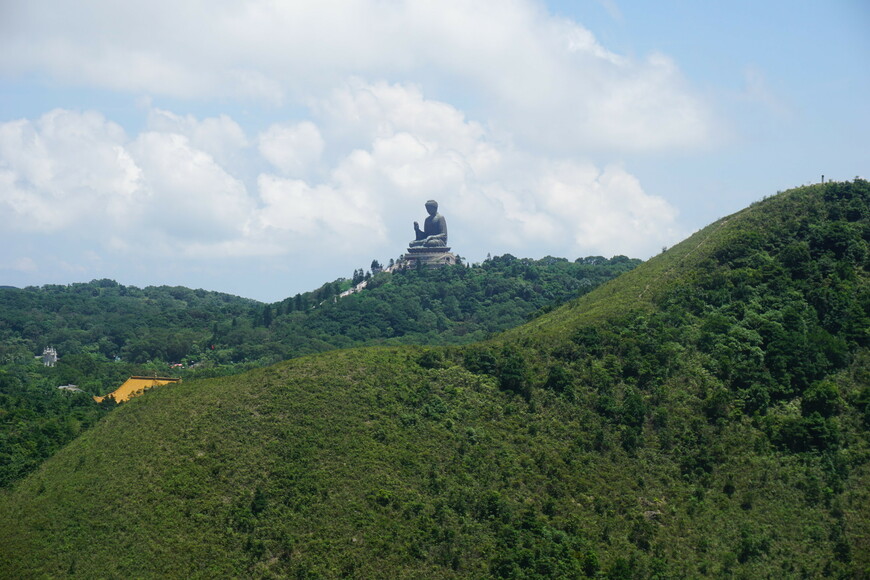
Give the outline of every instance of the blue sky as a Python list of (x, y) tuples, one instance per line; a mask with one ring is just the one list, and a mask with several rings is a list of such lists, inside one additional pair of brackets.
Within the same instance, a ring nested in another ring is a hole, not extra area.
[(157, 0), (137, 2), (45, 0), (0, 3), (0, 284), (19, 286), (110, 278), (131, 285), (168, 284), (219, 290), (265, 301), (279, 300), (403, 253), (429, 198), (437, 199), (449, 224), (451, 247), (470, 262), (506, 252), (520, 257), (617, 255), (647, 258), (708, 223), (779, 190), (828, 178), (844, 180), (868, 175), (870, 114), (870, 4), (863, 0), (822, 2), (550, 1), (417, 2), (368, 0), (302, 2)]

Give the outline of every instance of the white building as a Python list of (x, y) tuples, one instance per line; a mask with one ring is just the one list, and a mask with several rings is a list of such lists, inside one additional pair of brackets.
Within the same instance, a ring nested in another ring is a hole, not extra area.
[(54, 347), (48, 347), (44, 349), (42, 357), (42, 361), (45, 366), (50, 367), (55, 366), (58, 359), (57, 352)]

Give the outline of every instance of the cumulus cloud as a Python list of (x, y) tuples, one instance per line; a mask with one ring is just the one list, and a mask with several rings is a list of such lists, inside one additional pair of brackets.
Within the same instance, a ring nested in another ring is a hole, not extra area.
[(649, 253), (651, 242), (669, 242), (678, 233), (675, 227), (676, 210), (662, 198), (647, 195), (636, 178), (619, 166), (613, 165), (600, 170), (589, 164), (564, 162), (554, 164), (540, 177), (538, 186), (542, 207), (547, 214), (562, 217), (561, 223), (576, 248), (594, 248), (601, 252), (608, 248), (618, 248), (623, 254), (636, 255)]
[(75, 3), (51, 1), (19, 3), (5, 11), (0, 38), (0, 71), (9, 73), (38, 71), (65, 82), (131, 92), (184, 98), (221, 97), (271, 103), (316, 101), (350, 77), (406, 83), (413, 82), (466, 102), (477, 117), (530, 144), (563, 153), (602, 147), (628, 151), (695, 146), (710, 139), (710, 116), (702, 100), (687, 86), (675, 64), (662, 54), (636, 59), (611, 53), (581, 24), (548, 14), (539, 3), (527, 0), (506, 3), (499, 0), (422, 2), (417, 1), (337, 0), (274, 2), (267, 0), (203, 2), (166, 0), (130, 4), (104, 0), (87, 0)]
[(166, 243), (176, 252), (184, 238), (220, 239), (239, 235), (242, 227), (237, 218), (251, 213), (251, 201), (243, 184), (224, 170), (208, 153), (194, 147), (186, 136), (176, 133), (146, 131), (132, 141), (119, 126), (95, 112), (77, 112), (58, 109), (45, 114), (36, 121), (20, 120), (0, 124), (0, 208), (9, 216), (8, 227), (24, 232), (65, 233), (82, 238), (99, 237), (118, 247), (144, 249), (155, 243)]
[[(527, 256), (609, 254), (647, 255), (678, 236), (675, 209), (662, 199), (647, 194), (634, 176), (617, 163), (601, 168), (584, 161), (548, 158), (517, 147), (451, 105), (426, 98), (419, 86), (354, 80), (316, 104), (314, 120), (271, 125), (257, 137), (254, 178), (232, 168), (233, 151), (251, 147), (235, 120), (225, 116), (204, 120), (153, 110), (146, 130), (132, 137), (98, 113), (55, 110), (37, 119), (0, 123), (0, 209), (14, 216), (14, 227), (24, 231), (50, 233), (71, 239), (96, 238), (105, 252), (129, 256), (159, 256), (198, 260), (223, 259), (230, 256), (347, 259), (359, 265), (374, 256), (398, 256), (412, 237), (411, 221), (424, 218), (423, 201), (437, 198), (450, 223), (451, 243), (462, 256), (510, 252)], [(315, 163), (319, 171), (307, 171)]]
[(172, 133), (145, 132), (130, 144), (130, 152), (141, 168), (143, 176), (144, 203), (136, 204), (136, 237), (147, 237), (149, 229), (183, 240), (222, 240), (239, 236), (244, 228), (244, 217), (252, 211), (252, 203), (244, 184), (228, 173), (207, 153), (194, 147), (186, 137)]
[(193, 147), (209, 154), (218, 162), (225, 166), (231, 167), (237, 165), (242, 151), (249, 145), (247, 137), (241, 126), (227, 115), (221, 115), (200, 120), (192, 115), (180, 116), (169, 111), (156, 108), (149, 108), (147, 122), (148, 128), (152, 131), (160, 133), (173, 133), (185, 136)]
[(641, 255), (672, 241), (677, 233), (675, 209), (662, 199), (645, 193), (637, 179), (617, 164), (600, 169), (591, 164), (570, 160), (555, 161), (523, 151), (493, 137), (480, 123), (466, 119), (462, 112), (445, 103), (426, 99), (417, 86), (356, 81), (333, 93), (316, 108), (325, 133), (339, 139), (339, 127), (353, 145), (321, 181), (313, 182), (262, 175), (258, 186), (265, 205), (258, 220), (279, 235), (308, 233), (314, 237), (364, 252), (382, 248), (401, 249), (411, 236), (410, 222), (421, 213), (423, 200), (437, 198), (451, 221), (451, 239), (461, 239), (466, 248), (488, 248), (498, 252), (585, 254), (610, 252)]
[(386, 240), (386, 233), (380, 216), (375, 209), (370, 193), (363, 188), (344, 188), (329, 184), (313, 185), (300, 180), (280, 178), (272, 175), (264, 174), (258, 180), (260, 195), (265, 205), (257, 214), (255, 236), (263, 236), (272, 241), (281, 241), (285, 247), (284, 253), (315, 248), (324, 255), (369, 252)]
[(259, 135), (259, 151), (263, 157), (279, 170), (288, 175), (302, 176), (320, 159), (324, 148), (324, 141), (318, 128), (314, 123), (307, 121), (294, 124), (275, 124)]
[(120, 216), (124, 203), (140, 191), (140, 170), (123, 146), (127, 138), (122, 128), (94, 112), (78, 113), (57, 109), (45, 114), (38, 121), (20, 120), (0, 124), (0, 204), (4, 214), (11, 217), (7, 225), (18, 230), (47, 232), (74, 227), (90, 227), (96, 224), (94, 215)]

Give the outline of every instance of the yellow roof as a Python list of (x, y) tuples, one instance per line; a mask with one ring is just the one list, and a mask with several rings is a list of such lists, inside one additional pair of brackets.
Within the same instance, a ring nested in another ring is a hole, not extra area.
[(141, 394), (148, 389), (170, 383), (180, 382), (181, 378), (154, 377), (132, 376), (119, 387), (119, 388), (104, 397), (94, 397), (94, 401), (101, 402), (110, 396), (118, 403), (125, 402), (132, 398)]

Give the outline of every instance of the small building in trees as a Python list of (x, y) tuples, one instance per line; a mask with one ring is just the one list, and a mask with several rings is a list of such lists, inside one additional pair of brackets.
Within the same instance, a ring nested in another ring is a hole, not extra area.
[(57, 350), (53, 347), (46, 347), (43, 352), (42, 357), (42, 361), (45, 367), (54, 367), (58, 360)]

